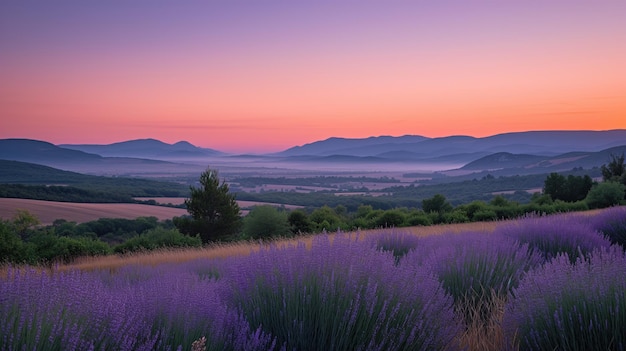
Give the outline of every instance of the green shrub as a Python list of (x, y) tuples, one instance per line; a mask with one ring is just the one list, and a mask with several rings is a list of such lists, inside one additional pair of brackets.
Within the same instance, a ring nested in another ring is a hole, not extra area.
[(496, 212), (490, 209), (481, 209), (475, 212), (474, 213), (472, 217), (472, 221), (492, 221), (498, 219)]
[(387, 228), (392, 227), (399, 227), (403, 225), (406, 219), (406, 214), (401, 211), (397, 209), (393, 209), (395, 210), (390, 210), (384, 211), (384, 213), (377, 219), (376, 224), (379, 227), (383, 227)]
[(242, 234), (245, 239), (268, 239), (274, 237), (283, 237), (290, 236), (292, 232), (289, 225), (287, 212), (279, 211), (276, 207), (267, 205), (255, 206), (244, 219), (243, 224), (243, 229)]
[(626, 189), (625, 185), (615, 182), (603, 182), (592, 188), (589, 192), (585, 201), (591, 209), (608, 207), (620, 204), (624, 200)]
[(122, 253), (156, 249), (163, 248), (198, 247), (202, 247), (202, 242), (199, 236), (192, 237), (182, 234), (176, 229), (155, 228), (145, 233), (132, 238), (114, 248), (115, 253)]

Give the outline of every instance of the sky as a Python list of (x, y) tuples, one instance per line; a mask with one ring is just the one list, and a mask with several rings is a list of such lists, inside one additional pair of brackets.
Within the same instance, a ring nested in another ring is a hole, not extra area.
[(210, 1), (118, 0), (96, 1), (72, 0), (22, 0), (0, 2), (0, 138), (29, 138), (60, 144), (105, 144), (134, 139), (153, 138), (169, 143), (185, 140), (195, 145), (235, 153), (260, 153), (277, 151), (331, 137), (359, 138), (384, 135), (420, 135), (431, 137), (454, 135), (486, 136), (500, 133), (531, 130), (593, 130), (626, 129), (626, 1), (550, 1), (528, 0), (494, 1), (377, 1), (365, 0), (265, 1), (217, 0)]

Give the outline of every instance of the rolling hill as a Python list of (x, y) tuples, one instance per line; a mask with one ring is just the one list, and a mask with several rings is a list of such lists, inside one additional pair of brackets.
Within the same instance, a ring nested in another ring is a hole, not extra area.
[(385, 137), (354, 139), (330, 138), (325, 140), (291, 148), (276, 154), (280, 156), (324, 156), (337, 155), (367, 157), (388, 157), (395, 154), (405, 154), (412, 160), (432, 160), (439, 157), (445, 157), (449, 159), (467, 159), (456, 155), (474, 155), (475, 159), (497, 153), (504, 152), (514, 154), (529, 154), (547, 156), (553, 156), (574, 151), (599, 151), (621, 145), (626, 145), (626, 130), (610, 130), (608, 131), (535, 131), (500, 134), (481, 138), (466, 136), (450, 136), (438, 138), (429, 138), (421, 136)]
[(99, 176), (87, 175), (58, 169), (43, 165), (7, 160), (0, 160), (0, 183), (5, 184), (48, 185), (57, 185), (68, 186), (96, 191), (125, 194), (131, 196), (186, 196), (188, 192), (188, 187), (182, 184), (144, 179), (132, 178)]
[(143, 158), (165, 160), (170, 160), (196, 158), (224, 155), (224, 153), (216, 150), (205, 148), (199, 148), (185, 141), (181, 141), (174, 144), (168, 144), (158, 140), (152, 139), (139, 139), (103, 145), (89, 144), (62, 144), (57, 146), (67, 149), (80, 151), (107, 157), (120, 157)]

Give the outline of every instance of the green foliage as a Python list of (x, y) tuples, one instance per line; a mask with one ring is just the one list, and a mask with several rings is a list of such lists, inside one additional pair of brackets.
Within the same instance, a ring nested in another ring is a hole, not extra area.
[(192, 218), (180, 217), (175, 218), (174, 222), (176, 226), (182, 233), (194, 236), (198, 234), (204, 243), (232, 238), (239, 230), (241, 226), (240, 210), (233, 194), (230, 193), (228, 184), (224, 181), (220, 182), (218, 172), (207, 167), (207, 170), (201, 174), (199, 182), (201, 186), (198, 188), (190, 187), (190, 198), (185, 200), (185, 204), (189, 213)]
[(398, 227), (402, 226), (405, 222), (406, 218), (406, 214), (398, 209), (391, 210), (387, 210), (377, 219), (376, 223), (378, 227), (383, 227), (387, 228), (392, 227)]
[(444, 196), (440, 194), (436, 194), (431, 198), (424, 199), (422, 202), (422, 207), (425, 212), (433, 212), (441, 214), (452, 211), (453, 209), (452, 205), (450, 204)]
[(591, 189), (586, 199), (587, 204), (591, 209), (608, 207), (619, 204), (624, 201), (626, 191), (626, 187), (622, 184), (614, 182), (602, 182)]
[(50, 232), (42, 231), (36, 234), (30, 242), (32, 245), (32, 250), (27, 260), (31, 263), (38, 263), (51, 264), (56, 262), (69, 263), (78, 257), (87, 256), (93, 256), (106, 255), (111, 253), (111, 248), (106, 244), (99, 241), (86, 238), (79, 238), (59, 237)]
[(465, 223), (470, 221), (465, 211), (461, 209), (455, 209), (450, 212), (446, 212), (441, 216), (443, 223)]
[(111, 192), (97, 191), (69, 186), (26, 185), (20, 184), (0, 184), (0, 198), (19, 198), (66, 202), (93, 203), (132, 203), (136, 202), (131, 195), (117, 192)]
[(604, 181), (614, 181), (618, 182), (622, 181), (626, 172), (625, 156), (623, 154), (619, 156), (613, 155), (611, 153), (611, 159), (608, 164), (601, 166), (601, 170)]
[(202, 247), (202, 242), (199, 236), (192, 237), (181, 234), (178, 230), (174, 229), (155, 228), (157, 229), (152, 229), (143, 234), (134, 237), (119, 245), (114, 248), (114, 251), (118, 253), (123, 253), (150, 250), (165, 248)]
[(494, 210), (485, 208), (486, 209), (480, 209), (473, 213), (473, 216), (471, 217), (472, 221), (492, 221), (497, 219), (498, 217), (495, 211)]
[(324, 230), (330, 231), (334, 231), (340, 228), (342, 223), (340, 216), (336, 214), (334, 210), (328, 206), (324, 206), (314, 210), (309, 217), (312, 223), (316, 226), (316, 231), (320, 232)]
[(561, 200), (569, 202), (573, 202), (583, 200), (587, 195), (593, 185), (593, 181), (589, 175), (581, 176), (568, 175), (567, 178), (557, 173), (551, 173), (546, 179), (544, 183), (543, 192), (551, 197), (552, 200)]
[(279, 210), (273, 206), (265, 205), (261, 206), (255, 206), (243, 220), (243, 231), (242, 229), (243, 238), (248, 239), (268, 239), (272, 237), (281, 237), (290, 236), (292, 232), (288, 219), (287, 213)]
[(28, 231), (40, 223), (40, 221), (32, 214), (26, 210), (17, 209), (16, 214), (12, 218), (12, 226), (18, 235), (23, 239), (25, 238)]
[(313, 232), (313, 226), (311, 222), (308, 217), (307, 213), (304, 210), (298, 209), (290, 212), (287, 219), (291, 229), (292, 234), (297, 235)]
[(22, 255), (23, 253), (23, 244), (20, 238), (13, 229), (10, 223), (6, 221), (0, 221), (0, 265), (4, 263), (9, 262), (19, 263), (25, 259)]

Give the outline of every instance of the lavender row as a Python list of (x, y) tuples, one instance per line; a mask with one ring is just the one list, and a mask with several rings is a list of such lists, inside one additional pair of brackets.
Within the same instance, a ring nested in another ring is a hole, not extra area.
[[(382, 232), (362, 240), (353, 235), (317, 236), (311, 245), (268, 246), (247, 256), (216, 260), (198, 260), (182, 264), (150, 266), (129, 266), (113, 271), (43, 273), (28, 269), (8, 269), (6, 277), (0, 279), (0, 350), (189, 350), (195, 340), (205, 337), (207, 350), (437, 350), (458, 348), (457, 337), (471, 316), (462, 314), (464, 305), (473, 304), (475, 309), (490, 305), (488, 299), (496, 295), (507, 300), (505, 316), (507, 336), (520, 341), (522, 349), (584, 349), (589, 346), (576, 340), (576, 335), (593, 336), (606, 349), (621, 349), (625, 344), (615, 334), (626, 335), (625, 304), (626, 261), (622, 248), (614, 246), (608, 230), (620, 232), (626, 224), (624, 209), (616, 208), (591, 217), (569, 215), (527, 218), (498, 227), (494, 233), (460, 233), (418, 238), (409, 234)], [(563, 328), (590, 331), (563, 334)], [(487, 309), (480, 313), (485, 319), (493, 312)], [(550, 339), (555, 335), (567, 335), (557, 341)], [(576, 325), (565, 324), (573, 320), (579, 321)], [(545, 333), (550, 341), (541, 341)]]

